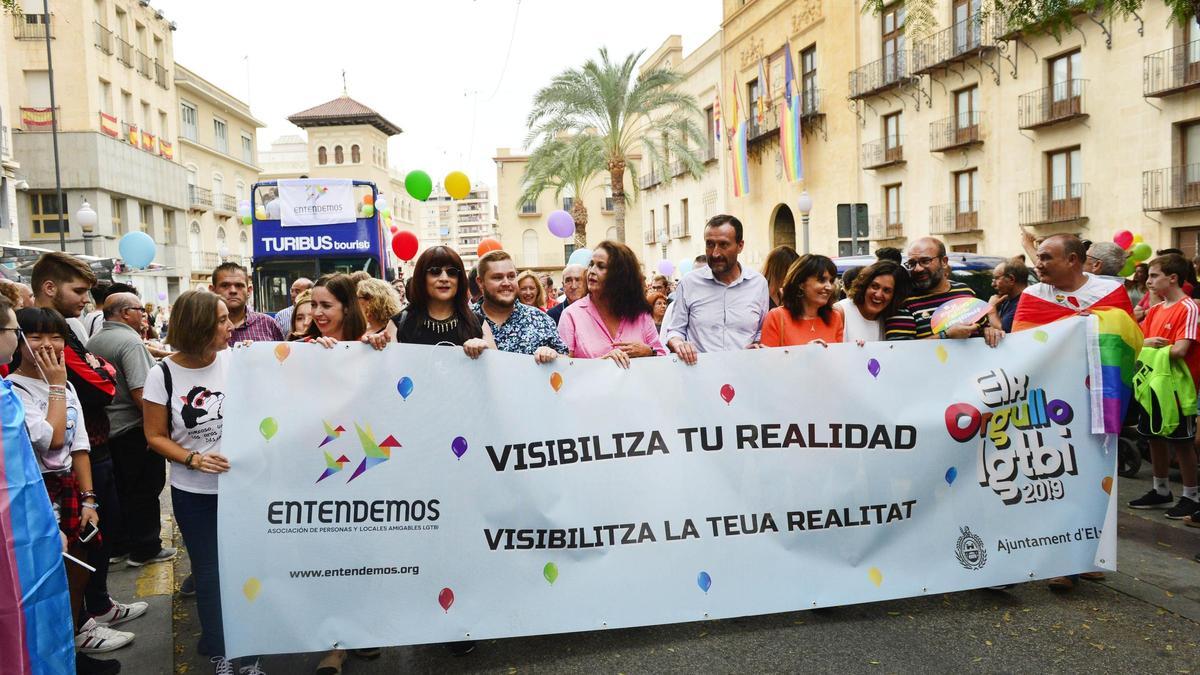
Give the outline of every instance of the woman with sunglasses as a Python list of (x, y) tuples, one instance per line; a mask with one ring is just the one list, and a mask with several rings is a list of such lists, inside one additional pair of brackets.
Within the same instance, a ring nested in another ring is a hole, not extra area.
[(409, 305), (399, 320), (398, 341), (403, 343), (433, 345), (448, 343), (461, 347), (470, 358), (478, 358), (486, 348), (496, 349), (489, 325), (481, 322), (470, 309), (467, 276), (461, 259), (456, 252), (446, 246), (435, 246), (423, 252), (416, 262)]

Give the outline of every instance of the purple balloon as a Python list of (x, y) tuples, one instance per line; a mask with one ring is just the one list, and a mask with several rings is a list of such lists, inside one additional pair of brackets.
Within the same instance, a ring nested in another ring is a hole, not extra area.
[(548, 230), (555, 236), (559, 238), (566, 239), (573, 236), (576, 228), (574, 220), (570, 213), (564, 210), (557, 210), (550, 213), (548, 219)]
[(867, 367), (870, 374), (875, 378), (877, 378), (881, 368), (879, 362), (873, 358), (868, 361)]
[(468, 446), (466, 439), (460, 436), (455, 438), (452, 442), (451, 448), (456, 457), (460, 459), (467, 452)]
[(675, 270), (675, 266), (670, 260), (664, 259), (657, 264), (657, 270), (665, 276), (671, 276)]

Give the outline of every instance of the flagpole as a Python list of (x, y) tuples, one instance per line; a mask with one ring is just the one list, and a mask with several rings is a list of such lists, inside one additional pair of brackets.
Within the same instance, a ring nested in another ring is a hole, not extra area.
[(51, 25), (48, 0), (43, 0), (44, 20), (44, 31), (46, 47), (48, 79), (51, 111), (53, 158), (54, 163), (60, 251), (65, 252), (65, 217), (64, 196), (61, 184), (58, 137), (57, 111), (54, 82), (54, 72), (51, 51)]

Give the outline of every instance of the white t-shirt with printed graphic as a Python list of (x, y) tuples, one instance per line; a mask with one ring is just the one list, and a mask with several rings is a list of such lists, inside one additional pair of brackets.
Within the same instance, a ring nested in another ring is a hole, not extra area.
[(46, 419), (49, 402), (49, 386), (45, 381), (28, 377), (11, 372), (6, 378), (13, 383), (13, 390), (24, 405), (26, 426), (42, 473), (69, 473), (72, 466), (71, 452), (90, 451), (90, 443), (84, 424), (81, 404), (71, 383), (66, 383), (66, 426), (63, 445), (54, 451), (50, 447), (54, 431), (52, 426)]
[[(186, 450), (199, 453), (220, 452), (223, 429), (223, 410), (228, 350), (221, 350), (210, 365), (197, 369), (183, 367), (169, 357), (163, 361), (170, 369), (172, 380), (169, 410), (172, 440)], [(184, 491), (202, 494), (217, 494), (218, 476), (174, 465), (170, 469), (171, 486)], [(161, 366), (156, 366), (149, 371), (143, 390), (143, 400), (166, 406), (168, 398)]]

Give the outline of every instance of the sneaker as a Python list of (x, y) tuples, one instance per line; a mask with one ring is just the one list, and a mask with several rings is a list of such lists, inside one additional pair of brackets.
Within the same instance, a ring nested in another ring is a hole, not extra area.
[(1167, 519), (1180, 520), (1195, 513), (1200, 506), (1196, 501), (1185, 496), (1181, 496), (1178, 502), (1164, 514)]
[(148, 609), (148, 603), (144, 602), (136, 602), (128, 604), (123, 604), (114, 600), (112, 600), (112, 607), (109, 611), (99, 615), (93, 615), (92, 617), (99, 625), (111, 627), (130, 621), (139, 617), (145, 613)]
[(122, 554), (120, 555), (116, 555), (109, 558), (108, 563), (111, 567), (112, 566), (118, 565), (124, 562), (128, 559), (128, 554)]
[(115, 675), (121, 671), (121, 665), (119, 661), (111, 659), (107, 659), (103, 660), (94, 658), (78, 652), (75, 657), (76, 667), (75, 671), (77, 675)]
[(194, 576), (190, 574), (182, 582), (179, 590), (179, 594), (184, 597), (194, 597), (196, 594), (196, 589)]
[(1143, 509), (1168, 508), (1174, 501), (1172, 493), (1169, 492), (1165, 495), (1161, 495), (1153, 488), (1143, 496), (1127, 503), (1129, 507), (1135, 509)]
[(238, 671), (239, 675), (267, 675), (259, 666), (259, 662), (256, 659), (252, 664), (244, 665), (240, 667)]
[(214, 675), (235, 675), (235, 672), (233, 662), (227, 659), (223, 656), (213, 656), (210, 660), (214, 665)]
[(141, 560), (136, 560), (131, 557), (126, 561), (127, 566), (132, 567), (137, 567), (171, 560), (175, 558), (178, 552), (177, 549), (170, 547), (164, 547), (156, 554), (149, 558)]
[(75, 644), (78, 652), (85, 654), (109, 652), (125, 646), (132, 642), (135, 636), (131, 633), (115, 630), (99, 624), (93, 619), (89, 619), (75, 637)]

